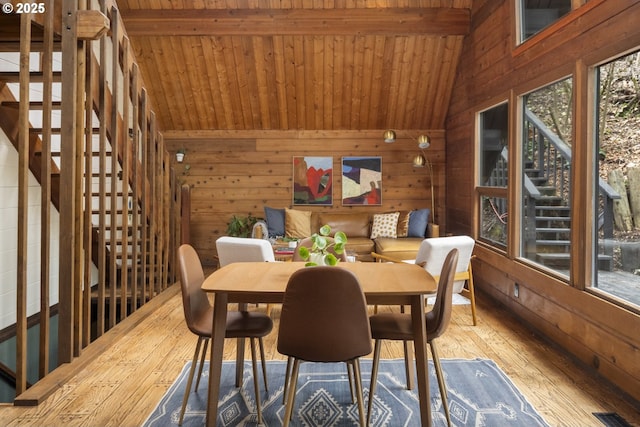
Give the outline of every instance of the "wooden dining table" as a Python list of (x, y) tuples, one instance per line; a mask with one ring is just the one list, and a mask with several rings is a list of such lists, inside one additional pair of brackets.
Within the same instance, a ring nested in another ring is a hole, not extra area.
[[(204, 280), (201, 290), (214, 294), (213, 335), (210, 350), (210, 368), (206, 425), (215, 427), (218, 413), (219, 390), (222, 366), (227, 312), (229, 303), (239, 303), (241, 308), (250, 303), (282, 303), (289, 277), (297, 270), (305, 267), (303, 262), (244, 262), (230, 264), (215, 271)], [(433, 277), (422, 268), (416, 265), (401, 263), (368, 263), (360, 262), (352, 263), (342, 262), (336, 268), (345, 268), (354, 273), (360, 282), (368, 304), (373, 305), (407, 305), (411, 307), (413, 330), (415, 343), (426, 343), (425, 304), (425, 295), (434, 293), (437, 285)], [(421, 420), (422, 426), (431, 426), (431, 420), (426, 345), (414, 345)], [(244, 346), (242, 341), (242, 350), (238, 350), (238, 359), (243, 360)]]

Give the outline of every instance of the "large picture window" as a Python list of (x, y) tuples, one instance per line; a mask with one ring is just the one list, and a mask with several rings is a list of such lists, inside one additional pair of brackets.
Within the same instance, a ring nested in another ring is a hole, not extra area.
[(521, 256), (555, 271), (568, 277), (571, 258), (571, 243), (570, 239), (571, 219), (572, 115), (572, 99), (573, 91), (571, 79), (565, 79), (535, 91), (523, 97), (522, 138), (522, 171)]
[(595, 183), (594, 209), (596, 221), (594, 231), (596, 236), (593, 257), (596, 272), (593, 287), (616, 297), (640, 306), (640, 220), (640, 51), (630, 54), (600, 66), (596, 70), (598, 88), (597, 109), (598, 114), (596, 151), (595, 174), (598, 178)]

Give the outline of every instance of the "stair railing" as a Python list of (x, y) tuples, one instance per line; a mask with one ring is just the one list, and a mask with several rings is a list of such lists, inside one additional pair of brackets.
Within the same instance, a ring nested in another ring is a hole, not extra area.
[[(524, 156), (526, 165), (527, 175), (544, 178), (545, 186), (550, 186), (554, 188), (554, 193), (562, 198), (562, 206), (569, 206), (570, 200), (570, 169), (572, 156), (571, 147), (563, 141), (541, 121), (539, 117), (526, 107), (524, 111), (525, 120), (524, 133), (525, 137), (524, 146)], [(603, 206), (598, 219), (598, 229), (602, 230), (604, 239), (613, 238), (613, 201), (621, 197), (603, 178), (598, 178), (598, 187)], [(530, 198), (538, 198), (535, 193), (531, 193), (529, 188), (525, 185), (525, 202), (527, 206), (536, 204)]]
[[(175, 259), (176, 248), (180, 244), (183, 225), (181, 218), (182, 189), (172, 169), (166, 148), (114, 0), (101, 0), (101, 10), (83, 9), (88, 2), (73, 0), (62, 0), (62, 7), (53, 7), (54, 0), (47, 0), (47, 18), (24, 15), (21, 20), (21, 35), (25, 34), (21, 48), (21, 58), (28, 58), (33, 45), (29, 29), (35, 22), (44, 27), (45, 33), (63, 29), (44, 43), (60, 52), (62, 100), (52, 102), (51, 94), (44, 101), (61, 109), (60, 146), (59, 152), (40, 151), (41, 141), (28, 120), (30, 101), (27, 96), (31, 71), (21, 63), (19, 114), (4, 114), (0, 123), (19, 153), (20, 166), (18, 192), (27, 196), (29, 169), (42, 183), (54, 177), (59, 186), (46, 187), (53, 205), (60, 212), (59, 263), (57, 280), (42, 279), (41, 295), (49, 295), (49, 289), (59, 289), (58, 316), (58, 365), (63, 372), (50, 381), (47, 356), (52, 346), (44, 336), (38, 349), (27, 348), (26, 333), (28, 297), (26, 283), (27, 269), (30, 264), (40, 263), (44, 272), (51, 268), (48, 252), (34, 261), (26, 251), (29, 207), (25, 204), (17, 221), (19, 253), (17, 271), (16, 399), (15, 403), (21, 405), (37, 405), (82, 367), (82, 363), (69, 364), (86, 352), (97, 338), (175, 282), (177, 275)], [(32, 384), (27, 382), (29, 351), (38, 351), (40, 380)], [(40, 330), (47, 334), (50, 328), (48, 305), (39, 314)], [(0, 83), (0, 101), (9, 97)], [(50, 56), (41, 58), (45, 64), (53, 60)], [(48, 238), (43, 237), (43, 246), (48, 247)], [(49, 69), (49, 85), (54, 83)], [(19, 124), (9, 123), (13, 117)]]

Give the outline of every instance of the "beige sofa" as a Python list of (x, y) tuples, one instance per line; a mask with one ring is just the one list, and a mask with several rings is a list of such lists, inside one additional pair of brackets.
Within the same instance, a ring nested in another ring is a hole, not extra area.
[[(317, 232), (322, 225), (327, 224), (331, 227), (333, 233), (340, 231), (345, 232), (348, 238), (346, 247), (348, 252), (355, 252), (358, 261), (372, 261), (371, 251), (398, 259), (415, 259), (418, 250), (423, 238), (417, 237), (379, 237), (371, 239), (371, 230), (374, 213), (341, 213), (313, 212), (311, 216), (311, 233)], [(438, 225), (429, 224), (427, 230), (427, 237), (438, 237)]]

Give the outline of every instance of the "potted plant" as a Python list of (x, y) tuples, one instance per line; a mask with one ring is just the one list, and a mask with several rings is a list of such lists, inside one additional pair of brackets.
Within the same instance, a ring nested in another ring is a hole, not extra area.
[(332, 249), (336, 254), (343, 254), (347, 241), (347, 237), (345, 233), (341, 231), (336, 232), (331, 241), (329, 237), (331, 230), (330, 225), (324, 225), (320, 228), (319, 233), (314, 233), (311, 237), (312, 244), (311, 248), (301, 246), (298, 250), (301, 257), (307, 262), (304, 266), (328, 265), (332, 266), (336, 265), (339, 261), (335, 255), (328, 250)]
[(239, 237), (250, 237), (252, 233), (253, 225), (260, 219), (249, 214), (245, 217), (233, 215), (231, 219), (227, 224), (227, 228), (226, 233), (228, 236)]

